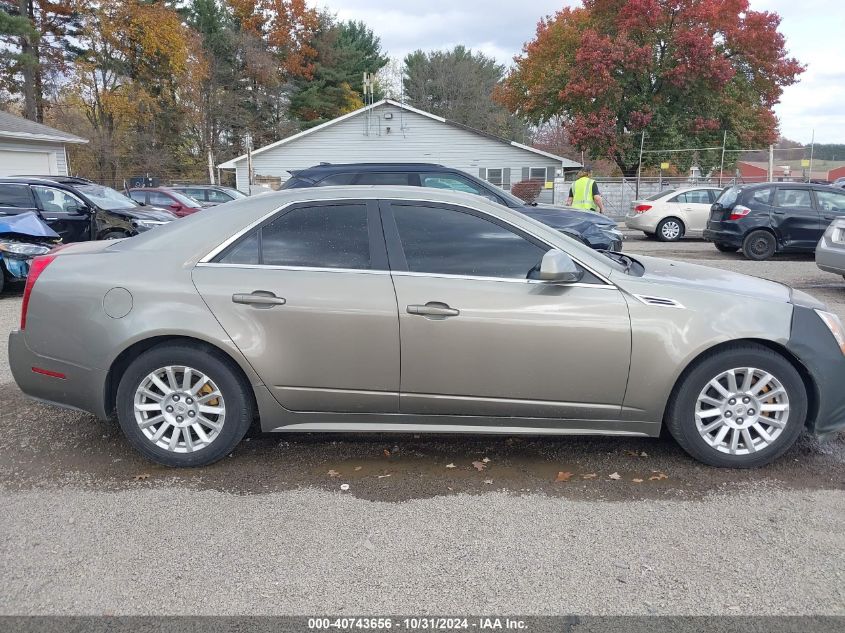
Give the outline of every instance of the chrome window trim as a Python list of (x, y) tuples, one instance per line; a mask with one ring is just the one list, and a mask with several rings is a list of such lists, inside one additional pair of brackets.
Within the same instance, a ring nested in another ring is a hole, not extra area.
[(243, 264), (231, 263), (209, 262), (198, 262), (195, 267), (209, 267), (230, 268), (253, 269), (265, 269), (295, 271), (310, 272), (354, 273), (373, 274), (379, 274), (386, 275), (390, 274), (390, 270), (376, 269), (332, 268), (333, 267), (316, 267), (262, 264)]
[(488, 281), (514, 283), (522, 283), (546, 285), (557, 285), (571, 287), (583, 287), (616, 290), (615, 285), (582, 283), (580, 282), (568, 284), (557, 284), (543, 280), (535, 279), (509, 278), (482, 276), (464, 275), (441, 273), (429, 273), (405, 271), (391, 272), (394, 277), (419, 277), (470, 280), (475, 281)]
[[(304, 270), (334, 272), (393, 272), (368, 269), (323, 268), (286, 266), (226, 264), (210, 261), (244, 235), (258, 226), (274, 215), (291, 206), (303, 204), (330, 204), (350, 202), (346, 199), (327, 198), (321, 199), (291, 201), (265, 214), (228, 238), (200, 259), (197, 265), (232, 267), (275, 268), (286, 270)], [(531, 234), (534, 238), (551, 249), (561, 250), (557, 246), (504, 218), (492, 215), (485, 210), (470, 206), (467, 208), (499, 221), (519, 231)], [(618, 287), (604, 275), (598, 272), (567, 251), (566, 254), (582, 267), (601, 280), (604, 284), (567, 284), (578, 287), (607, 287), (615, 289)], [(395, 198), (374, 196), (359, 198), (363, 200), (370, 200), (402, 203), (415, 203), (444, 204), (443, 202), (424, 197), (414, 198)], [(478, 277), (455, 275), (447, 275), (445, 277), (471, 279), (516, 282), (543, 282), (539, 280), (528, 280), (492, 277)], [(393, 274), (398, 275), (439, 277), (444, 275), (429, 273), (407, 273), (401, 271)], [(454, 203), (445, 203), (454, 206), (466, 206)], [(418, 188), (425, 190), (424, 186)]]

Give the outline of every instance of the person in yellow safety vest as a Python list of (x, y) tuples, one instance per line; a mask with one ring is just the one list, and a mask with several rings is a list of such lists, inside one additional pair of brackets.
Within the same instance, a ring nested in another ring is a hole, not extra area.
[(596, 182), (590, 178), (592, 170), (588, 167), (583, 167), (578, 174), (578, 178), (572, 185), (566, 202), (566, 206), (591, 211), (597, 211), (604, 215), (604, 207), (600, 193)]

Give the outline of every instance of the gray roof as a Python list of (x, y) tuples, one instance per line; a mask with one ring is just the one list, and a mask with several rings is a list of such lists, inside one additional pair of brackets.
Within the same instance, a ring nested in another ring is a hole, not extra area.
[(38, 141), (56, 141), (64, 143), (87, 143), (88, 140), (24, 118), (16, 116), (4, 111), (0, 110), (0, 138), (11, 138)]

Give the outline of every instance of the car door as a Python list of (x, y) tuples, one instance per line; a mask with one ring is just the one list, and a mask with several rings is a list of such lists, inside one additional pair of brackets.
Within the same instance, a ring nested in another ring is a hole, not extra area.
[(587, 272), (586, 282), (569, 286), (551, 285), (527, 278), (551, 247), (504, 222), (471, 209), (434, 203), (395, 201), (382, 203), (382, 213), (398, 307), (401, 336), (401, 413), (595, 420), (615, 418), (619, 414), (627, 382), (631, 342), (630, 321), (625, 301), (616, 287)]
[(779, 231), (784, 245), (793, 248), (814, 249), (823, 232), (819, 213), (813, 204), (810, 189), (805, 187), (783, 185), (777, 187), (775, 192), (774, 207), (772, 218), (775, 229)]
[(42, 218), (62, 239), (66, 243), (91, 240), (91, 212), (83, 200), (69, 191), (48, 186), (38, 185), (32, 185), (32, 190), (39, 208)]
[(292, 205), (243, 235), (215, 257), (196, 266), (192, 280), (212, 312), (282, 406), (293, 411), (365, 413), (396, 413), (398, 409), (399, 369), (399, 327), (395, 294), (388, 268), (377, 202), (342, 201)]
[(681, 218), (684, 222), (686, 229), (686, 234), (692, 236), (700, 236), (706, 226), (712, 204), (710, 192), (708, 189), (695, 189), (684, 192), (675, 198), (683, 198), (679, 200), (681, 212)]
[(845, 217), (845, 192), (819, 188), (813, 190), (816, 200), (817, 206), (821, 215), (821, 231), (824, 232), (833, 220)]
[(0, 217), (16, 215), (27, 212), (38, 212), (34, 198), (28, 184), (8, 183), (0, 183)]

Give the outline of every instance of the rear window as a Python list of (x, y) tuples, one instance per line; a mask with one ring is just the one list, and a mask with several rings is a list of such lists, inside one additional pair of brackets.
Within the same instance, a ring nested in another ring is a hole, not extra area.
[(16, 184), (0, 184), (0, 207), (15, 208), (34, 208), (34, 203), (30, 191), (29, 186)]
[(721, 193), (716, 202), (720, 204), (724, 207), (727, 207), (734, 204), (737, 200), (741, 191), (742, 191), (740, 187), (728, 187)]
[(675, 189), (666, 189), (645, 198), (645, 200), (654, 201), (662, 198), (666, 196), (670, 195), (676, 191)]
[(770, 204), (772, 188), (767, 186), (766, 188), (762, 188), (751, 191), (748, 200), (753, 203), (768, 205)]
[[(319, 186), (336, 186), (351, 185), (357, 174), (352, 173), (341, 173), (330, 175), (316, 183)], [(305, 187), (309, 185), (301, 185)]]
[(393, 185), (408, 186), (410, 183), (410, 174), (398, 172), (366, 172), (360, 174), (355, 182), (359, 185)]

